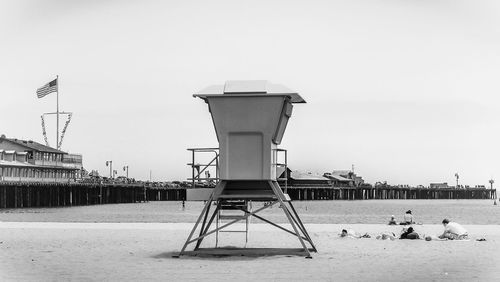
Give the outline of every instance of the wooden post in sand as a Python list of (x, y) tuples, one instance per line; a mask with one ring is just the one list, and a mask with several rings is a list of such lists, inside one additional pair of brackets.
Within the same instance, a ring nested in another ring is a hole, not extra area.
[(14, 208), (17, 208), (17, 188), (16, 186), (12, 186), (12, 187), (14, 191)]
[(28, 183), (27, 190), (27, 207), (32, 207), (32, 205), (31, 200), (32, 202), (31, 192), (32, 190), (29, 184)]
[(19, 201), (20, 199), (19, 204), (22, 209), (24, 206), (24, 190), (25, 190), (23, 186), (20, 186), (19, 189), (20, 195), (19, 199), (20, 197)]
[(7, 191), (6, 186), (3, 186), (3, 190), (2, 188), (3, 194), (2, 201), (1, 205), (2, 203), (2, 208), (6, 208), (7, 206)]

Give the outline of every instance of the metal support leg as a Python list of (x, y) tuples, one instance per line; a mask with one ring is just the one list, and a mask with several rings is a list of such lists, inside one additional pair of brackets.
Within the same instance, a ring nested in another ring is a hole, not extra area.
[(212, 194), (206, 204), (200, 215), (197, 220), (186, 241), (178, 256), (184, 255), (183, 254), (188, 244), (199, 224), (201, 220), (201, 219), (205, 212), (209, 207), (209, 205), (211, 205), (213, 197), (213, 194)]
[(236, 219), (213, 230), (206, 233), (205, 234), (194, 239), (189, 240), (191, 238), (188, 238), (188, 241), (186, 243), (187, 245), (198, 240), (225, 228), (239, 221), (246, 219), (246, 218), (255, 214), (273, 205), (268, 205), (270, 206), (266, 206), (259, 209), (254, 212), (248, 214), (243, 217), (245, 218), (237, 219)]
[[(280, 203), (283, 210), (296, 234), (295, 234), (299, 240), (304, 250), (307, 255), (306, 258), (312, 258), (312, 257), (299, 232), (299, 231), (296, 226), (288, 209), (284, 203), (280, 196), (277, 196), (278, 200)], [(275, 186), (273, 182), (269, 180), (269, 183), (273, 189), (276, 195), (278, 195), (282, 194), (282, 191), (277, 191), (277, 189), (281, 189), (280, 187)]]
[(305, 227), (297, 213), (292, 203), (293, 202), (289, 202), (289, 204), (295, 216), (298, 221), (299, 228), (300, 226), (301, 228), (303, 233), (308, 239), (308, 240), (312, 247), (315, 252), (317, 252), (317, 250), (312, 240)]
[[(219, 223), (220, 217), (219, 219), (220, 213), (220, 211), (217, 211), (216, 220), (216, 229), (219, 229)], [(219, 233), (220, 232), (216, 232), (216, 242), (215, 246), (216, 248), (218, 247)]]
[[(252, 216), (271, 225), (276, 227), (286, 232), (295, 236), (297, 234), (273, 222), (255, 214), (252, 214)], [(240, 210), (244, 211), (244, 212), (249, 214), (252, 213), (248, 211), (240, 208)], [(301, 237), (305, 240), (307, 240), (307, 238), (305, 237)], [(278, 201), (274, 202), (277, 203), (278, 203)]]
[(303, 238), (300, 234), (292, 219), (292, 217), (288, 209), (284, 203), (281, 199), (277, 199), (281, 202), (282, 208), (296, 234), (296, 235), (300, 242), (303, 247), (303, 248), (307, 255), (306, 258), (312, 258), (311, 254), (310, 254), (309, 250), (305, 244)]
[(196, 244), (195, 250), (197, 250), (201, 244), (204, 238), (205, 237), (201, 237), (202, 235), (206, 234), (210, 227), (214, 219), (219, 211), (220, 207), (220, 205), (221, 204), (217, 203), (217, 206), (212, 215), (204, 230), (203, 229), (201, 233), (200, 231), (200, 236), (201, 238), (197, 241), (197, 246)]
[[(206, 210), (203, 221), (202, 226), (201, 225), (199, 236), (203, 235), (203, 230), (204, 232), (206, 222), (210, 209), (211, 205), (210, 204)], [(198, 249), (200, 244), (201, 244), (201, 241), (198, 241), (196, 245), (195, 249)]]

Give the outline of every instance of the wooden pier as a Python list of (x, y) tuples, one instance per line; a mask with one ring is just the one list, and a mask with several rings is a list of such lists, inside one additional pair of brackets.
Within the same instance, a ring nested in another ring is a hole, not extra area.
[(0, 208), (46, 207), (54, 207), (120, 203), (132, 203), (150, 201), (174, 201), (185, 200), (186, 193), (185, 188), (150, 187), (144, 184), (117, 184), (107, 183), (103, 184), (85, 183), (52, 183), (30, 182), (0, 182)]
[(381, 200), (398, 199), (496, 199), (496, 189), (477, 188), (457, 189), (440, 189), (418, 188), (410, 188), (388, 187), (381, 188), (365, 187), (339, 187), (307, 185), (302, 185), (298, 186), (287, 186), (288, 193), (293, 200), (364, 200), (377, 199)]
[[(79, 183), (49, 183), (27, 182), (0, 182), (0, 208), (53, 207), (87, 205), (119, 203), (133, 203), (151, 201), (186, 201), (186, 188), (172, 187), (155, 187), (147, 184)], [(287, 192), (293, 200), (360, 200), (381, 199), (385, 200), (394, 199), (497, 199), (496, 189), (478, 188), (456, 189), (401, 188), (397, 187), (338, 187), (315, 185), (296, 185), (287, 187)]]

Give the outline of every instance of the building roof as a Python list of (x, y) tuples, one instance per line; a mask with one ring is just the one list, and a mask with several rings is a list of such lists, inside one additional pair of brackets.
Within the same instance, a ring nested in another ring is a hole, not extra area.
[(9, 138), (7, 138), (3, 139), (11, 142), (25, 147), (32, 150), (40, 152), (52, 153), (61, 154), (65, 154), (67, 153), (56, 149), (39, 143), (34, 141), (28, 140), (30, 141), (25, 140)]
[(327, 177), (330, 178), (334, 179), (338, 181), (345, 182), (353, 181), (354, 180), (350, 179), (340, 176), (341, 175), (328, 174)]
[(349, 170), (334, 170), (330, 173), (333, 175), (348, 175), (352, 172)]
[(295, 180), (327, 180), (329, 179), (321, 175), (315, 173), (298, 171), (291, 171), (291, 173), (290, 177)]

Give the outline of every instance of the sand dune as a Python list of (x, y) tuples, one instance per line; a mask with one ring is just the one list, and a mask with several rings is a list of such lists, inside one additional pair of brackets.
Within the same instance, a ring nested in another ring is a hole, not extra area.
[[(342, 228), (351, 228), (360, 232), (374, 234), (384, 231), (399, 232), (400, 226), (371, 225), (365, 224), (354, 225), (314, 224), (307, 225), (313, 239), (320, 251), (310, 260), (295, 256), (230, 257), (214, 258), (182, 257), (178, 259), (170, 257), (180, 250), (192, 224), (182, 223), (74, 223), (2, 222), (0, 226), (0, 280), (5, 281), (32, 280), (41, 281), (64, 280), (106, 280), (110, 281), (125, 280), (161, 280), (165, 281), (180, 280), (287, 280), (338, 281), (342, 280), (399, 281), (404, 279), (421, 280), (496, 281), (500, 274), (500, 225), (466, 225), (473, 238), (486, 236), (487, 242), (470, 241), (466, 242), (433, 242), (404, 240), (384, 241), (373, 239), (340, 239), (337, 235)], [(248, 248), (276, 247), (295, 248), (300, 246), (297, 240), (290, 235), (267, 225), (252, 224)], [(244, 246), (243, 234), (226, 233), (221, 236), (222, 246)], [(441, 225), (424, 225), (415, 227), (420, 233), (437, 234), (443, 229)], [(213, 238), (204, 242), (204, 246), (211, 247), (214, 242)]]

